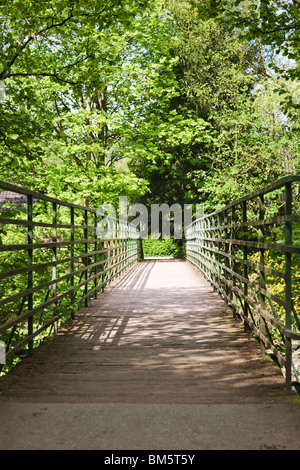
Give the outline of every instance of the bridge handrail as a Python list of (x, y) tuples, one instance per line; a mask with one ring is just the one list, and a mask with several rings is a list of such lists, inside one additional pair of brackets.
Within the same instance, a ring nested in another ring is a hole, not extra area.
[(140, 236), (135, 227), (123, 221), (101, 213), (96, 209), (59, 200), (50, 196), (2, 181), (0, 181), (0, 211), (0, 340), (5, 344), (6, 365), (1, 365), (7, 370), (18, 356), (30, 354), (43, 337), (57, 330), (58, 323), (72, 317), (75, 311), (82, 306), (87, 306), (89, 300), (97, 298), (97, 294), (136, 262), (140, 251)]
[(281, 188), (283, 186), (288, 183), (300, 182), (300, 175), (289, 175), (278, 180), (262, 188), (255, 190), (247, 195), (232, 202), (218, 210), (198, 218), (188, 225), (187, 229), (193, 225), (197, 221), (215, 215), (231, 208), (234, 206), (239, 205), (258, 196), (266, 194)]
[(294, 382), (299, 382), (300, 378), (293, 361), (293, 346), (300, 344), (300, 320), (297, 312), (300, 306), (300, 272), (299, 268), (300, 252), (299, 241), (293, 240), (293, 233), (300, 234), (300, 207), (298, 183), (300, 182), (300, 175), (289, 175), (263, 188), (256, 190), (216, 211), (199, 218), (187, 227), (185, 232), (187, 259), (199, 269), (230, 306), (236, 316), (242, 319), (246, 328), (251, 330), (260, 341), (262, 352), (270, 352), (282, 369), (286, 378), (286, 386), (289, 390)]

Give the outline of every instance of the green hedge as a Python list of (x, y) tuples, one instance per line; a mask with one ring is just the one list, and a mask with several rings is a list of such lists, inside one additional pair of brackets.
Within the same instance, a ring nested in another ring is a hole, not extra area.
[(143, 240), (143, 249), (145, 257), (169, 257), (171, 256), (175, 258), (184, 258), (184, 250), (175, 240), (171, 239), (153, 239), (149, 238)]

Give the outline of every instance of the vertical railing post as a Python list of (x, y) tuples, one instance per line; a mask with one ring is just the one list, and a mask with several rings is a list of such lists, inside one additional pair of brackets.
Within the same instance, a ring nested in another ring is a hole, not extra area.
[[(32, 195), (28, 195), (27, 200), (27, 219), (29, 223), (33, 221), (33, 199)], [(30, 223), (27, 230), (27, 241), (28, 245), (33, 245), (33, 227)], [(28, 247), (28, 251), (27, 260), (28, 267), (31, 267), (33, 263), (33, 249)], [(28, 334), (29, 336), (33, 334), (33, 316), (31, 315), (28, 319)], [(32, 289), (33, 285), (33, 271), (30, 269), (28, 272), (28, 289)], [(29, 292), (28, 297), (28, 311), (33, 310), (33, 294)], [(30, 339), (29, 344), (28, 342), (29, 355), (32, 355), (33, 349), (33, 339)]]
[(87, 255), (88, 253), (88, 244), (86, 240), (88, 239), (88, 227), (87, 229), (88, 223), (88, 212), (85, 208), (84, 213), (84, 226), (85, 224), (84, 233), (85, 244), (84, 242), (85, 251), (84, 253), (85, 255), (84, 259), (85, 259), (85, 285), (85, 307), (89, 306), (88, 305), (88, 300), (87, 296), (88, 292), (88, 281), (87, 283), (88, 277), (88, 270), (89, 260)]
[[(225, 254), (224, 265), (223, 273), (226, 280), (228, 279), (228, 272), (225, 267), (229, 267), (230, 263), (230, 257), (229, 259), (230, 253), (230, 242), (229, 237), (230, 237), (229, 233), (228, 224), (228, 216), (227, 209), (225, 209), (224, 212), (224, 227), (225, 225), (224, 232), (225, 239), (224, 246), (224, 250)], [(225, 291), (226, 295), (230, 296), (230, 292), (227, 283), (225, 283)]]
[(117, 263), (118, 257), (118, 248), (117, 233), (116, 235), (117, 230), (116, 221), (117, 220), (113, 219), (113, 248), (114, 246), (113, 253), (113, 261), (114, 267), (113, 274), (113, 278), (114, 280), (117, 273), (118, 268)]
[[(260, 288), (260, 305), (262, 309), (265, 309), (265, 296), (261, 290), (265, 290), (265, 260), (264, 253), (265, 251), (263, 247), (259, 247), (259, 274), (260, 284), (259, 282)], [(259, 220), (263, 222), (265, 215), (265, 211), (264, 196), (263, 194), (259, 196)], [(265, 337), (266, 331), (265, 321), (262, 315), (260, 315), (260, 324), (259, 328), (261, 332)], [(264, 243), (264, 229), (263, 225), (260, 225), (258, 230), (259, 234), (259, 243)], [(262, 338), (260, 342), (261, 350), (262, 354), (266, 353), (265, 352), (265, 344)]]
[(70, 250), (71, 260), (70, 264), (71, 274), (72, 274), (70, 279), (71, 285), (71, 305), (73, 305), (75, 301), (75, 295), (74, 274), (74, 253), (75, 227), (74, 229), (75, 222), (74, 213), (74, 209), (75, 208), (71, 207), (70, 217), (71, 231), (70, 237), (71, 245)]
[[(206, 256), (210, 253), (209, 248), (211, 248), (211, 243), (212, 245), (211, 238), (211, 231), (210, 233), (211, 222), (210, 217), (207, 217), (205, 220), (205, 230), (206, 228), (205, 234), (205, 238), (207, 239), (206, 243), (205, 252)], [(207, 263), (203, 266), (205, 266), (207, 278), (211, 280), (211, 270), (208, 266), (208, 263)]]
[(216, 247), (217, 245), (215, 241), (214, 241), (216, 237), (216, 233), (215, 226), (216, 226), (215, 219), (215, 215), (211, 217), (212, 222), (211, 231), (210, 231), (212, 242), (210, 246), (211, 250), (210, 253), (212, 277), (214, 290), (216, 290), (217, 279), (216, 272)]
[[(217, 279), (218, 284), (220, 284), (220, 280), (221, 268), (220, 269), (221, 259), (220, 255), (221, 247), (221, 243), (219, 242), (216, 244), (218, 252), (217, 257), (218, 265), (217, 269), (218, 275), (218, 281)], [(217, 224), (218, 228), (217, 233), (217, 238), (220, 239), (221, 237), (221, 232), (220, 228), (221, 224), (220, 214), (218, 212), (217, 217)]]
[(101, 216), (100, 214), (101, 220), (101, 228), (102, 228), (101, 232), (102, 236), (101, 239), (101, 262), (102, 260), (101, 267), (102, 272), (101, 279), (101, 285), (102, 283), (101, 291), (104, 292), (105, 288), (104, 284), (105, 278), (105, 272), (104, 274), (105, 266), (106, 266), (104, 262), (105, 258), (105, 254), (104, 227), (104, 218), (103, 213)]
[(236, 285), (236, 279), (235, 275), (236, 269), (236, 263), (234, 259), (233, 258), (235, 255), (234, 243), (233, 240), (235, 239), (236, 235), (236, 230), (235, 226), (236, 222), (236, 207), (232, 205), (231, 212), (231, 239), (230, 260), (230, 265), (232, 273), (231, 272), (232, 288), (232, 295), (231, 295), (233, 307), (233, 315), (236, 316), (237, 298), (235, 290), (234, 292), (234, 288)]
[[(144, 260), (144, 255), (143, 244), (143, 240), (141, 236), (139, 239), (139, 255), (141, 260)], [(126, 245), (126, 242), (125, 243)]]
[[(52, 262), (56, 263), (52, 267), (52, 281), (56, 281), (57, 277), (57, 264), (56, 266), (57, 256), (57, 245), (56, 247), (57, 239), (57, 205), (54, 201), (54, 203), (52, 203), (52, 241), (53, 245), (52, 250)], [(57, 284), (58, 283), (54, 282), (52, 288), (53, 293), (53, 297), (57, 297)], [(54, 329), (55, 335), (57, 332), (57, 322), (54, 322), (53, 327), (54, 325)], [(54, 303), (55, 309), (57, 308), (57, 302)]]
[(203, 258), (204, 252), (205, 254), (205, 244), (206, 242), (204, 241), (205, 235), (205, 219), (202, 219), (201, 222), (201, 236), (202, 240), (201, 253), (201, 260), (200, 265), (202, 269), (203, 274), (204, 273)]
[[(100, 266), (101, 273), (99, 279), (100, 284), (101, 288), (101, 292), (104, 292), (104, 287), (105, 273), (103, 272), (105, 269), (105, 262), (104, 264), (105, 256), (105, 252), (104, 254), (105, 246), (105, 229), (104, 222), (105, 224), (104, 215), (101, 211), (97, 210), (96, 214), (97, 218), (97, 237), (99, 237), (100, 247), (100, 259), (101, 263)], [(98, 219), (99, 216), (99, 221)]]
[[(110, 274), (110, 234), (110, 218), (108, 218), (107, 221), (107, 237), (105, 245), (106, 251), (106, 273), (106, 277), (105, 281), (107, 281), (108, 278), (109, 280)], [(105, 282), (105, 288), (107, 284)]]
[[(247, 262), (248, 254), (248, 250), (246, 245), (244, 245), (243, 250), (243, 262), (244, 260), (243, 268), (243, 272), (244, 280), (243, 285), (244, 299), (243, 312), (246, 319), (248, 316), (248, 303), (246, 299), (247, 299), (248, 291), (248, 269)], [(243, 232), (247, 232), (247, 225), (246, 227), (247, 219), (247, 202), (243, 200), (242, 207), (242, 220), (244, 225), (243, 226)], [(244, 321), (244, 326), (245, 330), (248, 330), (248, 325), (246, 321)], [(243, 236), (243, 240), (246, 241), (246, 236)]]
[[(292, 273), (291, 252), (287, 251), (285, 253), (285, 328), (288, 330), (292, 328), (292, 321), (291, 317), (292, 313)], [(291, 390), (291, 383), (292, 379), (291, 375), (292, 367), (292, 355), (291, 338), (285, 338), (285, 343), (286, 355), (285, 359), (286, 375), (286, 386), (287, 390)], [(290, 182), (285, 185), (285, 216), (287, 217), (292, 215), (292, 185)], [(285, 245), (292, 245), (292, 222), (287, 220), (285, 222)]]
[[(97, 214), (95, 211), (94, 218), (94, 239), (95, 237), (94, 248), (95, 253), (94, 256), (94, 262), (96, 265), (98, 258), (97, 254), (98, 246), (98, 242), (97, 237), (98, 239), (97, 226)], [(94, 287), (95, 289), (94, 294), (94, 298), (96, 301), (97, 297), (97, 288), (98, 280), (97, 275), (98, 271), (98, 267), (99, 266), (95, 265), (95, 274)]]

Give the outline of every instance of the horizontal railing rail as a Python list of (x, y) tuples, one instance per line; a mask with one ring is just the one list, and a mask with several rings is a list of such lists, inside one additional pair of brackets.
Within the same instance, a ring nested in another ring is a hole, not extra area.
[(294, 384), (297, 389), (300, 380), (299, 375), (300, 353), (300, 320), (299, 316), (300, 302), (300, 175), (294, 175), (283, 178), (264, 188), (257, 190), (217, 211), (194, 221), (186, 230), (186, 258), (198, 268), (227, 302), (237, 316), (242, 319), (247, 329), (252, 331), (260, 341), (262, 353), (270, 353), (285, 373), (286, 386), (289, 391)]
[(47, 336), (57, 331), (59, 324), (73, 317), (75, 311), (82, 306), (88, 306), (89, 300), (97, 298), (97, 294), (129, 268), (138, 260), (140, 249), (140, 235), (134, 226), (104, 214), (95, 209), (61, 201), (43, 194), (0, 181), (0, 345), (5, 345), (5, 363), (0, 365), (3, 372), (9, 370), (22, 356), (32, 354), (33, 349)]

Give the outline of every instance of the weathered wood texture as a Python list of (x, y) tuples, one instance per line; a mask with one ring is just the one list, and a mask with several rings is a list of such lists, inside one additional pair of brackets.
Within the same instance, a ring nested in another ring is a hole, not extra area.
[(234, 319), (223, 301), (197, 270), (185, 261), (146, 261), (138, 264), (114, 286), (89, 303), (88, 307), (80, 310), (72, 321), (55, 336), (46, 340), (34, 353), (32, 357), (26, 359), (0, 381), (0, 401), (71, 403), (180, 403), (184, 404), (201, 403), (260, 403), (271, 402), (284, 393), (284, 379), (274, 362), (262, 358), (257, 342), (242, 330), (241, 323)]

